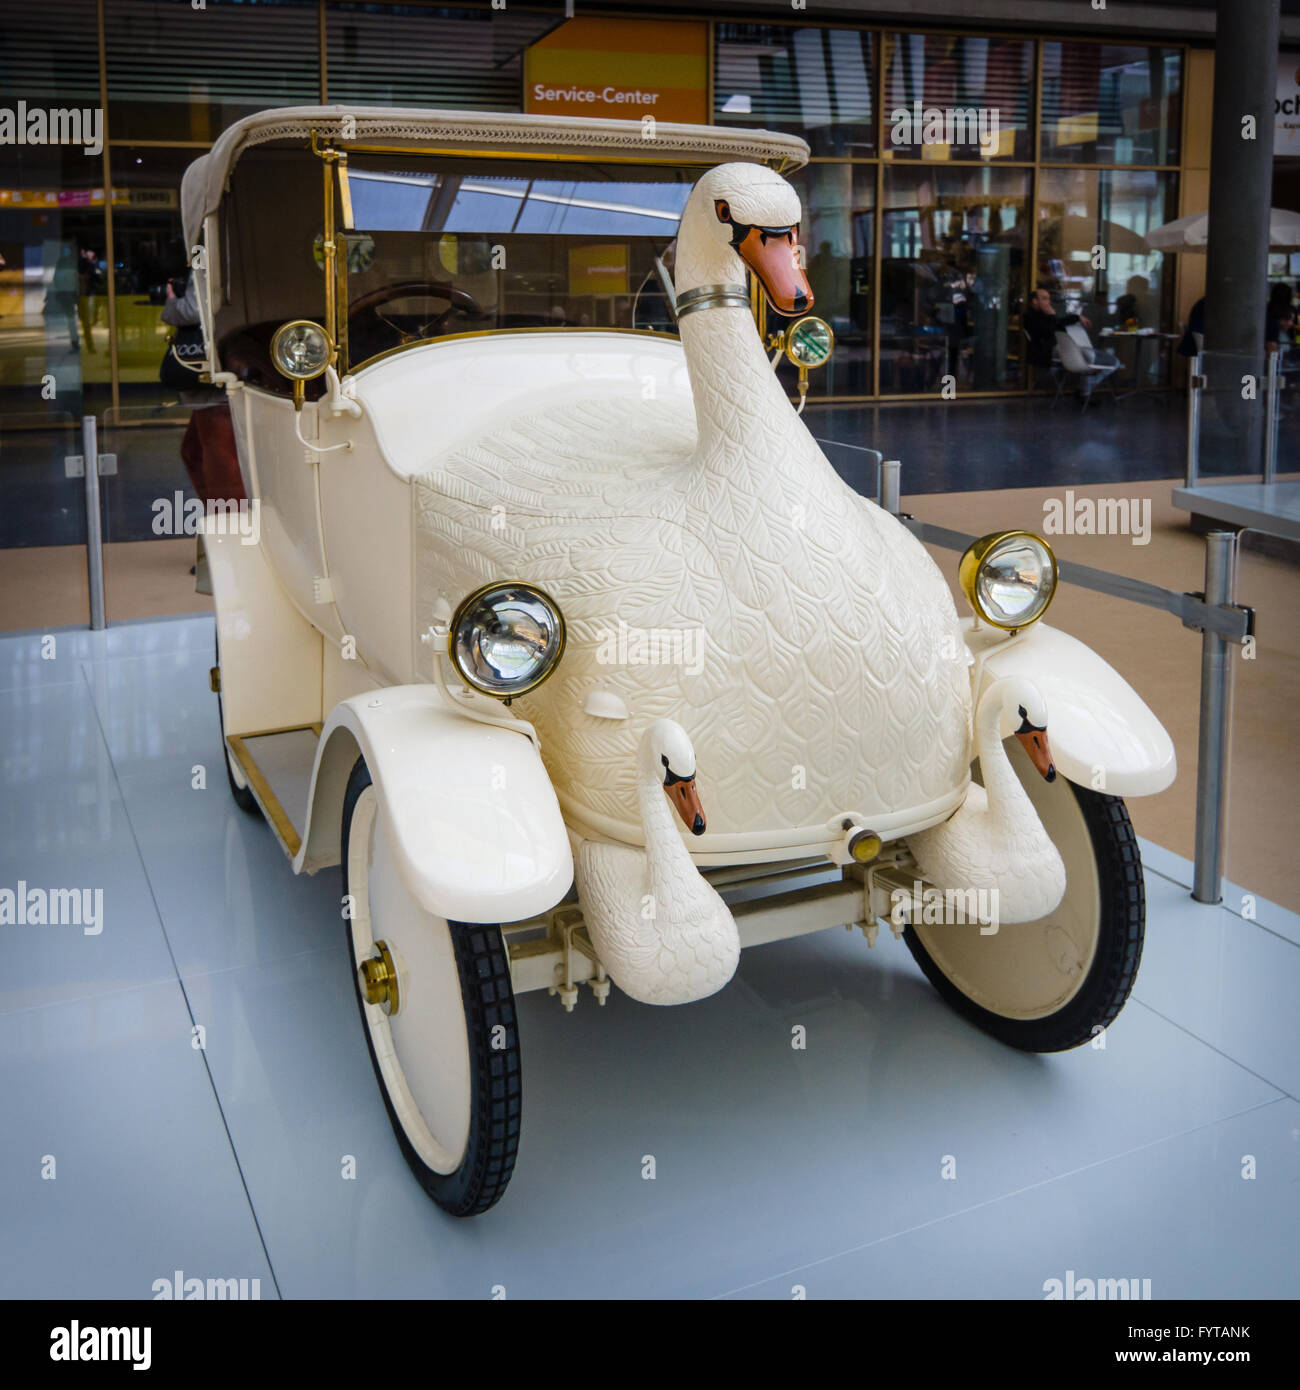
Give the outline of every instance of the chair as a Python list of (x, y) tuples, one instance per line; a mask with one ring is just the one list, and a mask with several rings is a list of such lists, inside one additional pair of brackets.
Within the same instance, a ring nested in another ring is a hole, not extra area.
[[(1099, 382), (1108, 380), (1118, 369), (1118, 363), (1095, 363), (1085, 356), (1085, 345), (1090, 355), (1093, 350), (1085, 330), (1079, 325), (1072, 325), (1067, 329), (1057, 330), (1055, 337), (1062, 367), (1067, 374), (1079, 378), (1084, 397), (1083, 407), (1086, 411), (1094, 386)], [(1113, 382), (1110, 386), (1112, 400), (1114, 396)], [(1084, 341), (1078, 341), (1081, 335)]]
[[(1062, 389), (1063, 377), (1058, 351), (1054, 345), (1051, 363), (1048, 368), (1051, 379), (1056, 386), (1056, 391), (1053, 401), (1053, 405), (1059, 397)], [(1027, 363), (1032, 345), (1032, 341), (1022, 322), (1020, 326), (1025, 345), (1025, 355)], [(1032, 390), (1036, 383), (1035, 377), (1031, 374), (1030, 384)], [(1038, 369), (1032, 367), (1031, 372), (1036, 373)]]

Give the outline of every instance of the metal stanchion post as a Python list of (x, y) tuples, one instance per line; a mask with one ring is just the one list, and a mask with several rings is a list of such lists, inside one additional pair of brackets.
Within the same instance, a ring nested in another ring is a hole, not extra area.
[(1201, 412), (1201, 393), (1204, 383), (1202, 372), (1202, 355), (1198, 352), (1192, 360), (1189, 373), (1187, 413), (1186, 468), (1186, 487), (1197, 485), (1199, 474), (1199, 439)]
[(90, 606), (90, 626), (92, 630), (102, 630), (106, 627), (104, 589), (102, 530), (101, 517), (98, 460), (97, 422), (94, 415), (85, 415), (82, 421), (88, 574)]
[(900, 476), (901, 462), (897, 460), (884, 460), (880, 466), (880, 504), (884, 510), (894, 515), (898, 515), (900, 511)]
[[(1220, 902), (1224, 857), (1230, 707), (1233, 671), (1227, 638), (1207, 630), (1202, 632), (1202, 645), (1193, 898), (1203, 904)], [(1229, 531), (1212, 531), (1206, 535), (1205, 603), (1225, 606), (1235, 602), (1237, 533)]]
[(1265, 448), (1262, 475), (1265, 484), (1275, 481), (1279, 436), (1280, 394), (1281, 379), (1280, 372), (1280, 352), (1269, 353), (1267, 382)]

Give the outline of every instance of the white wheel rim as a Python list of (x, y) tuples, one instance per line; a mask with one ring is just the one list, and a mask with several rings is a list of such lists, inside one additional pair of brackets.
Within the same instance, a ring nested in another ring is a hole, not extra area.
[(1050, 1016), (1066, 1006), (1083, 985), (1095, 958), (1101, 930), (1101, 888), (1091, 837), (1075, 794), (1062, 776), (1050, 785), (1039, 775), (1017, 740), (1007, 741), (1007, 753), (1048, 834), (1063, 858), (1068, 883), (1063, 901), (1053, 913), (1028, 924), (1001, 924), (996, 934), (981, 936), (978, 924), (915, 925), (914, 931), (937, 967), (968, 998), (990, 1012), (1014, 1020), (1031, 1020)]
[(348, 845), (348, 886), (351, 897), (354, 968), (374, 955), (375, 941), (386, 941), (399, 968), (399, 1008), (390, 1018), (380, 1006), (363, 1002), (366, 1025), (388, 1096), (406, 1136), (423, 1162), (437, 1173), (450, 1174), (462, 1164), (468, 1143), (471, 1114), (471, 1076), (467, 1028), (457, 965), (448, 922), (424, 910), (403, 884), (374, 786), (365, 787), (354, 806)]

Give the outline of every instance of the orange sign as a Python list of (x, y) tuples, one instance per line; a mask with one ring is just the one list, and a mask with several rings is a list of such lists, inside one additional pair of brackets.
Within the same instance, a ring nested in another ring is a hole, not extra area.
[(527, 49), (524, 64), (525, 91), (524, 110), (528, 113), (637, 120), (649, 115), (661, 121), (707, 123), (707, 23), (692, 21), (653, 21), (575, 17)]

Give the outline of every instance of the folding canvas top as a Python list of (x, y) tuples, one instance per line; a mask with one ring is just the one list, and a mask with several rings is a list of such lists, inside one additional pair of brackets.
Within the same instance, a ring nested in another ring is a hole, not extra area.
[(760, 130), (656, 122), (651, 128), (640, 121), (406, 108), (329, 105), (279, 108), (244, 117), (223, 132), (209, 152), (187, 167), (182, 186), (182, 210), (187, 245), (196, 244), (204, 218), (217, 210), (234, 166), (246, 148), (275, 141), (308, 140), (312, 132), (341, 146), (397, 143), (405, 149), (445, 152), (486, 150), (553, 153), (558, 156), (605, 155), (612, 159), (711, 165), (732, 161), (765, 163), (785, 172), (802, 167), (810, 157), (807, 144), (797, 136)]

